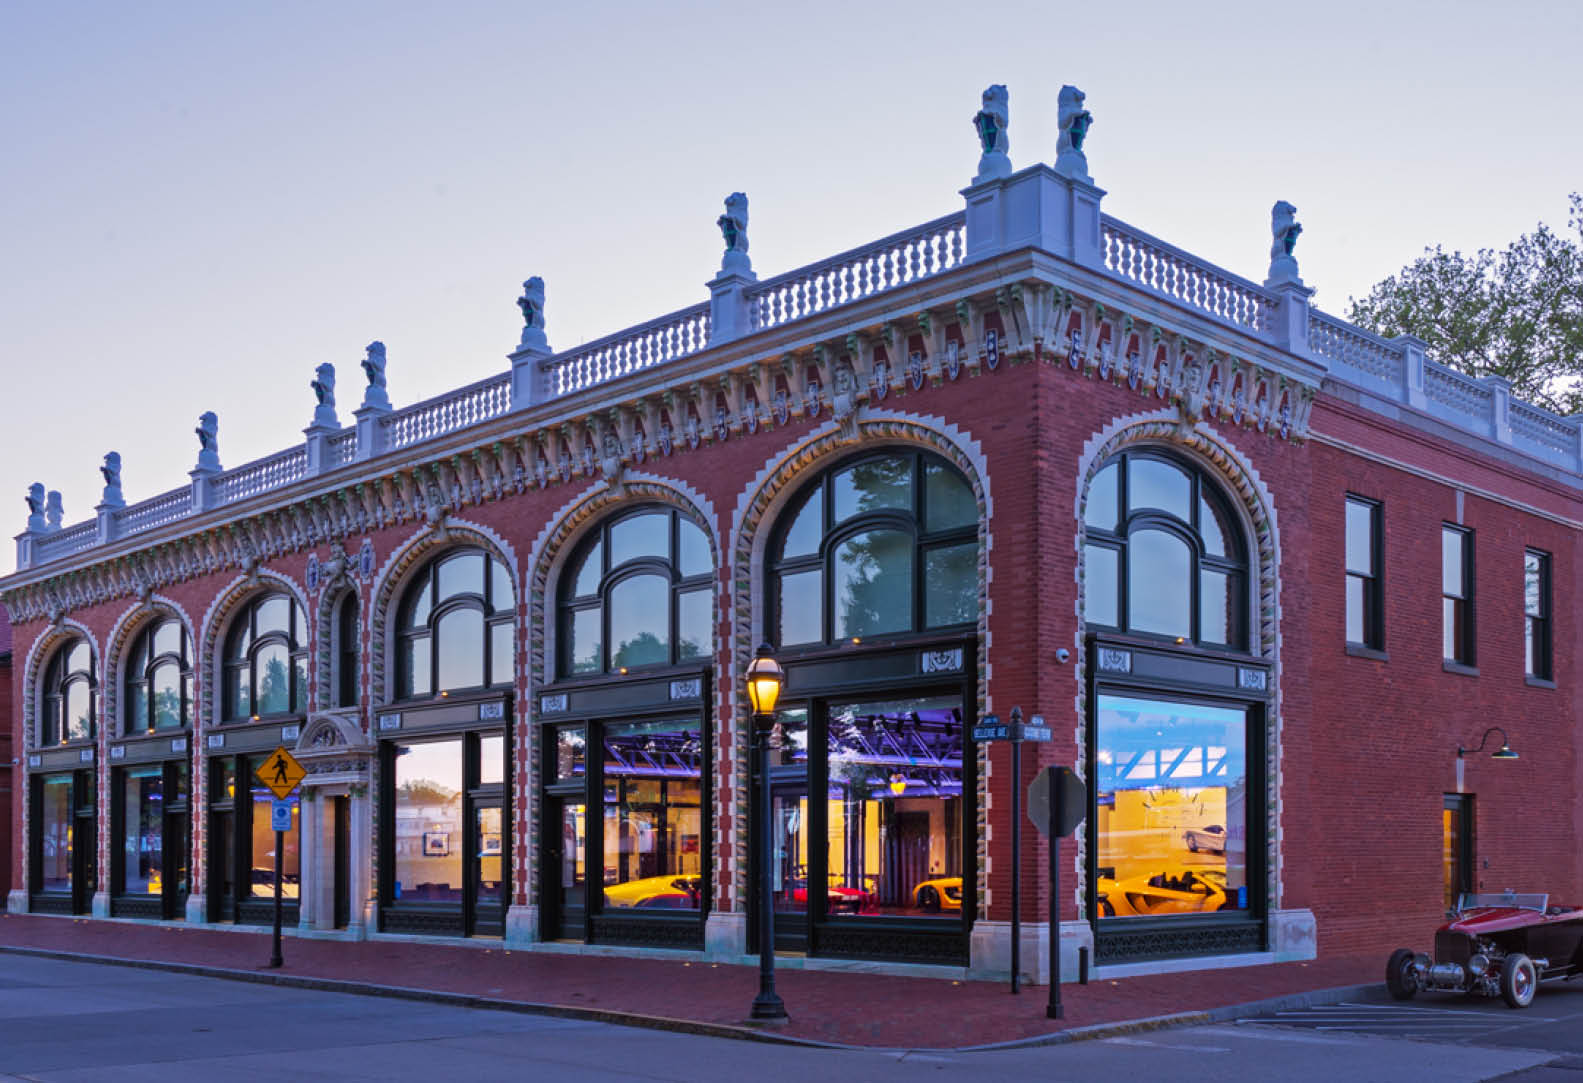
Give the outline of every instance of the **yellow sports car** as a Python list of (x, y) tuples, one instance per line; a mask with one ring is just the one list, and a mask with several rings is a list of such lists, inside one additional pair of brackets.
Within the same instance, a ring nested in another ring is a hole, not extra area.
[(916, 886), (913, 894), (915, 907), (929, 913), (936, 913), (943, 910), (961, 912), (962, 877), (945, 877), (924, 881)]
[(1102, 875), (1096, 879), (1098, 909), (1103, 917), (1209, 912), (1236, 908), (1235, 900), (1228, 893), (1224, 873), (1220, 871), (1176, 866), (1151, 876), (1142, 875), (1119, 881)]
[(701, 877), (696, 875), (684, 876), (656, 876), (605, 886), (604, 891), (605, 904), (611, 908), (696, 909), (701, 891)]

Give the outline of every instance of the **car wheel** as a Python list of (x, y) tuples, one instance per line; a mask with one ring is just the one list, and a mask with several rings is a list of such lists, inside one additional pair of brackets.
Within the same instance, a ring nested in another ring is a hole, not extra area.
[(938, 893), (931, 887), (925, 887), (918, 892), (918, 906), (926, 912), (932, 913), (940, 912), (941, 904)]
[(1114, 905), (1107, 899), (1101, 898), (1099, 901), (1099, 908), (1100, 912), (1103, 917), (1115, 917), (1116, 913)]
[(1502, 964), (1500, 976), (1500, 990), (1503, 998), (1511, 1008), (1523, 1008), (1531, 1004), (1537, 989), (1538, 975), (1532, 959), (1521, 953), (1513, 953), (1505, 958)]
[(1414, 966), (1415, 953), (1410, 949), (1402, 948), (1396, 950), (1389, 958), (1386, 969), (1386, 985), (1391, 996), (1398, 1000), (1407, 1000), (1413, 998), (1420, 988)]
[(1196, 837), (1190, 834), (1187, 838), (1186, 842), (1188, 851), (1196, 854), (1198, 851), (1198, 845)]

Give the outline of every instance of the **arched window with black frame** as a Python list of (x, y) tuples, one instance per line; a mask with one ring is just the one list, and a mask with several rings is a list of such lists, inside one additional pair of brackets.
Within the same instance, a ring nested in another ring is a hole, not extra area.
[(891, 450), (840, 463), (819, 473), (783, 511), (770, 541), (771, 627), (780, 648), (830, 644), (876, 635), (906, 634), (973, 624), (978, 613), (978, 504), (970, 483), (956, 468), (932, 452)]
[(96, 736), (95, 715), (98, 699), (96, 665), (92, 649), (86, 639), (78, 637), (65, 643), (56, 650), (47, 667), (41, 687), (39, 745), (44, 746), (90, 740)]
[(398, 700), (419, 699), (462, 691), (512, 686), (513, 681), (515, 593), (510, 572), (504, 563), (476, 547), (449, 551), (430, 562), (409, 584), (398, 609), (396, 675)]
[(579, 544), (561, 577), (559, 591), (559, 671), (563, 677), (593, 676), (645, 667), (659, 668), (707, 659), (712, 649), (714, 566), (708, 537), (698, 524), (677, 509), (649, 505), (607, 519)]
[(1117, 455), (1096, 474), (1090, 485), (1084, 516), (1084, 609), (1087, 626), (1224, 650), (1246, 651), (1248, 562), (1242, 534), (1218, 485), (1202, 471), (1165, 452), (1134, 449)]
[(359, 598), (354, 591), (348, 590), (336, 601), (333, 611), (333, 660), (331, 690), (334, 706), (341, 708), (358, 706), (358, 680), (361, 655), (359, 631)]
[(285, 716), (305, 713), (307, 700), (307, 627), (302, 607), (287, 592), (268, 593), (250, 601), (230, 624), (223, 655), (222, 716), (227, 721)]
[(193, 707), (193, 675), (190, 639), (180, 621), (174, 618), (163, 618), (150, 623), (138, 633), (127, 656), (124, 672), (125, 734), (130, 735), (191, 727)]

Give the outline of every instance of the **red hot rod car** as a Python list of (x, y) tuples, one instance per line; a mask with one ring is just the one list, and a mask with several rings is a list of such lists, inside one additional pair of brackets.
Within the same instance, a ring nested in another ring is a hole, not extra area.
[(1498, 894), (1463, 894), (1436, 935), (1434, 958), (1403, 947), (1392, 954), (1386, 967), (1386, 983), (1391, 996), (1404, 1001), (1424, 989), (1502, 997), (1514, 1009), (1530, 1004), (1540, 983), (1583, 976), (1583, 907), (1549, 905), (1547, 894)]

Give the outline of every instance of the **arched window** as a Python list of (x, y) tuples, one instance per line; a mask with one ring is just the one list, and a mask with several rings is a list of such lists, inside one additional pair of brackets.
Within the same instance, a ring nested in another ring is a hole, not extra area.
[(513, 677), (513, 629), (516, 596), (507, 566), (478, 548), (449, 552), (435, 559), (409, 584), (398, 611), (397, 698), (405, 700), (461, 690), (511, 686)]
[(97, 692), (95, 661), (90, 646), (84, 638), (74, 638), (58, 648), (46, 669), (42, 690), (42, 722), (40, 730), (40, 745), (48, 745), (91, 739), (95, 736), (94, 720)]
[(192, 721), (193, 687), (190, 641), (180, 621), (168, 618), (153, 622), (139, 633), (133, 643), (124, 672), (125, 729), (127, 734), (189, 727)]
[(969, 624), (977, 619), (978, 504), (970, 484), (955, 467), (930, 452), (889, 452), (842, 463), (823, 471), (793, 501), (778, 521), (770, 546), (770, 591), (774, 612), (770, 624), (781, 647), (838, 642), (871, 635), (897, 634)]
[(1138, 450), (1121, 453), (1105, 465), (1091, 482), (1084, 518), (1085, 618), (1088, 626), (1171, 638), (1177, 642), (1246, 650), (1247, 561), (1242, 536), (1218, 486), (1203, 472), (1160, 452)]
[(712, 648), (714, 567), (707, 535), (694, 521), (675, 509), (648, 506), (611, 518), (590, 534), (573, 554), (560, 580), (560, 671), (563, 676), (593, 675), (647, 666), (667, 666), (707, 657)]
[(227, 721), (302, 713), (306, 710), (307, 692), (306, 654), (307, 634), (304, 613), (293, 597), (284, 593), (272, 593), (252, 600), (234, 620), (228, 633), (224, 654), (223, 717)]

